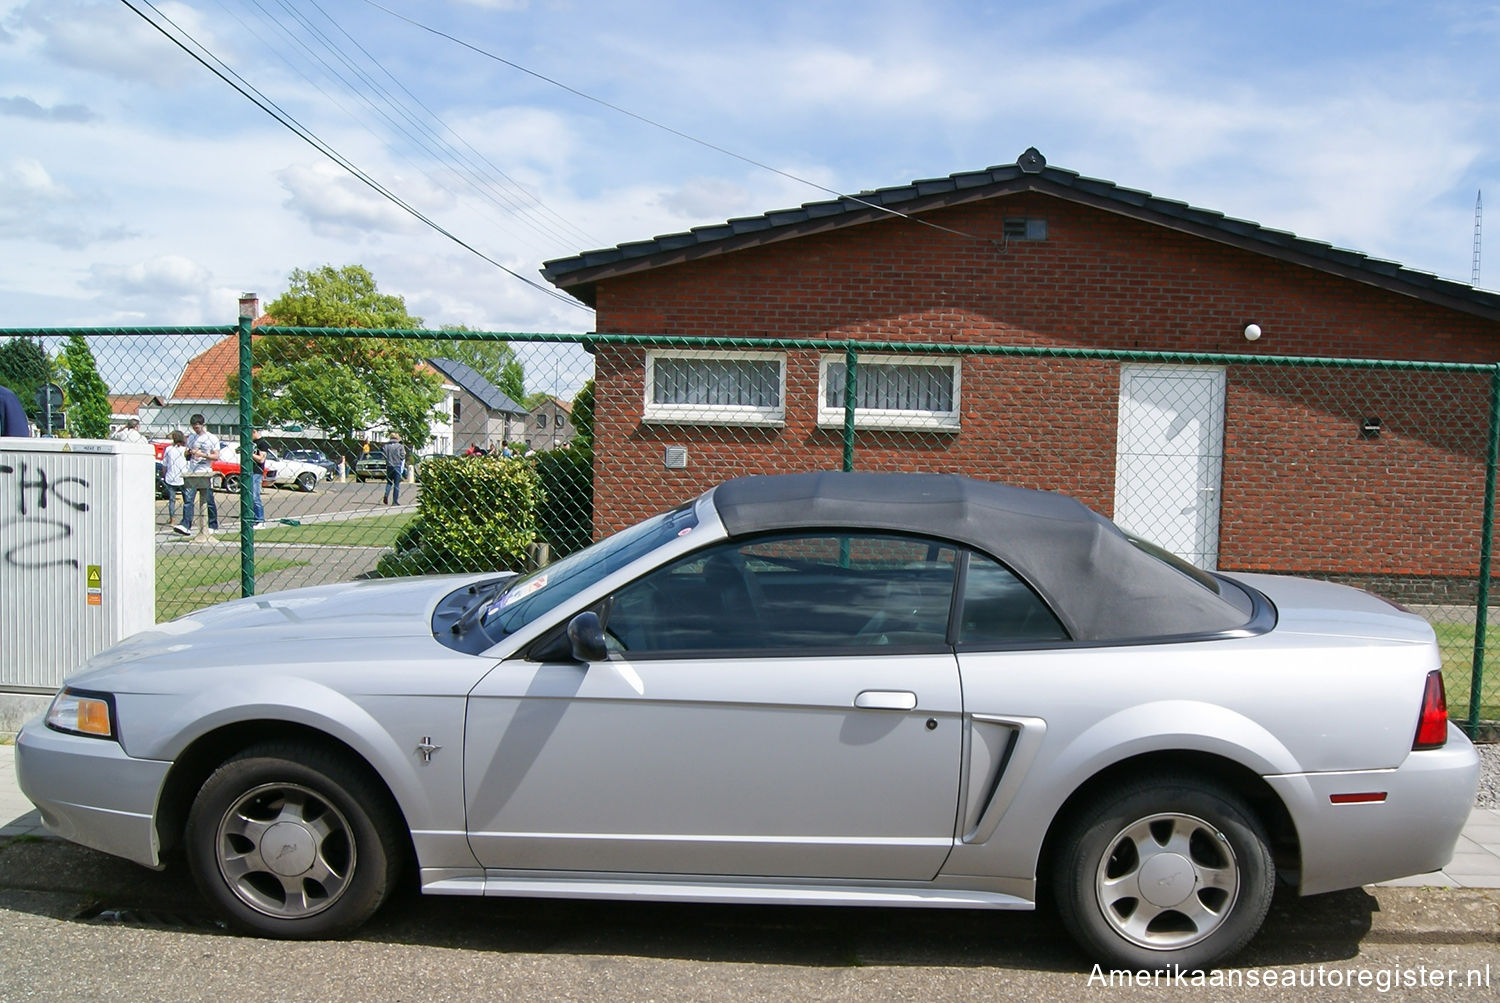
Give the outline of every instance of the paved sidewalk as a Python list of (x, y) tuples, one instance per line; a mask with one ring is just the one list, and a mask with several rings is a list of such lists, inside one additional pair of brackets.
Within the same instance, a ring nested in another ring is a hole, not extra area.
[[(1450, 864), (1442, 871), (1383, 882), (1387, 886), (1424, 887), (1500, 888), (1500, 809), (1476, 809), (1472, 813)], [(54, 838), (43, 828), (38, 812), (18, 789), (14, 767), (14, 745), (0, 745), (0, 842), (19, 836)]]

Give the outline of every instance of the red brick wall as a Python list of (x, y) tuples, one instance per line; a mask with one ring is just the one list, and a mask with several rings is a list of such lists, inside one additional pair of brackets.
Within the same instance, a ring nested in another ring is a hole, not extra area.
[[(754, 338), (830, 338), (1485, 362), (1494, 360), (1499, 324), (1105, 212), (1036, 195), (1021, 195), (927, 215), (965, 238), (897, 218), (606, 281), (598, 286), (597, 331)], [(1227, 568), (1434, 575), (1471, 573), (1477, 563), (1487, 386), (1484, 378), (1243, 366), (1228, 371), (1220, 565)], [(1115, 363), (964, 357), (960, 430), (942, 433), (864, 432), (856, 435), (856, 469), (943, 470), (1068, 492), (1106, 513), (1112, 510), (1119, 365)], [(842, 432), (817, 426), (818, 353), (788, 352), (785, 425), (776, 429), (644, 424), (644, 351), (601, 347), (596, 376), (596, 532), (605, 534), (740, 474), (840, 468)], [(1000, 241), (1003, 218), (1044, 217), (1050, 230), (1046, 242)], [(688, 447), (688, 468), (666, 471), (662, 455), (669, 444)], [(1363, 440), (1357, 426), (1367, 414), (1383, 419), (1382, 436)], [(1251, 319), (1266, 333), (1253, 345), (1241, 333)]]

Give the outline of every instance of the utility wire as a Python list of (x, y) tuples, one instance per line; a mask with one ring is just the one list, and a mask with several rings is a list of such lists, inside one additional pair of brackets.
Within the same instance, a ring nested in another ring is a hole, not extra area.
[[(534, 232), (549, 244), (573, 244), (578, 237), (563, 234), (543, 220), (532, 219), (527, 201), (540, 205), (536, 197), (522, 190), (527, 199), (519, 198), (493, 182), (479, 165), (448, 143), (417, 115), (387, 90), (308, 17), (296, 10), (287, 0), (274, 0), (292, 19), (300, 33), (278, 19), (260, 0), (249, 1), (263, 16), (354, 97), (436, 161), (445, 164), (458, 181), (507, 214), (508, 218)], [(322, 85), (235, 13), (220, 0), (218, 4), (256, 36), (290, 68), (356, 121), (361, 117), (324, 89)], [(436, 186), (459, 198), (459, 193), (417, 161), (401, 155), (415, 170), (428, 175)], [(313, 2), (319, 13), (358, 46), (358, 42)], [(349, 72), (342, 71), (301, 35), (328, 52)], [(392, 76), (368, 51), (360, 47), (365, 56), (388, 76)], [(487, 216), (499, 229), (511, 229), (510, 223)], [(384, 139), (378, 131), (366, 124), (372, 134)], [(423, 106), (433, 120), (438, 117)]]
[(375, 0), (362, 0), (368, 5), (376, 8), (414, 27), (430, 33), (583, 99), (695, 144), (795, 182), (871, 209), (957, 236), (993, 243), (993, 239), (951, 228), (845, 193), (756, 160), (651, 119), (528, 68), (439, 29), (430, 26), (398, 12)]
[(323, 141), (211, 52), (149, 0), (138, 0), (221, 67), (222, 71), (137, 7), (136, 0), (120, 0), (130, 10), (216, 76), (255, 104), (285, 127), (359, 180), (372, 190), (425, 225), (446, 237), (459, 246), (528, 286), (554, 299), (587, 310), (591, 309), (572, 298), (521, 275), (463, 240), (402, 199)]

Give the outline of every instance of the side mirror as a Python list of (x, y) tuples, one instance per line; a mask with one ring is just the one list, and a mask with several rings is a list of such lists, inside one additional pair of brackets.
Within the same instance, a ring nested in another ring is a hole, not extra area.
[(603, 627), (597, 614), (592, 611), (584, 611), (572, 618), (567, 627), (567, 634), (571, 647), (572, 656), (576, 660), (587, 663), (607, 660), (608, 655)]

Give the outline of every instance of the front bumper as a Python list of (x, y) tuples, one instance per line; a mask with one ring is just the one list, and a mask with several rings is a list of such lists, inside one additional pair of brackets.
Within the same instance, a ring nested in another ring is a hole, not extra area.
[(16, 738), (15, 765), (20, 790), (36, 805), (46, 828), (65, 839), (154, 868), (161, 866), (153, 813), (171, 763), (129, 757), (117, 742), (62, 733), (47, 728), (40, 717), (26, 724)]
[[(1270, 776), (1266, 780), (1287, 805), (1296, 827), (1301, 851), (1300, 894), (1317, 894), (1441, 869), (1448, 864), (1473, 806), (1479, 772), (1479, 756), (1465, 735), (1450, 723), (1448, 743), (1440, 749), (1411, 752), (1397, 769)], [(1384, 792), (1386, 798), (1381, 802), (1333, 804), (1330, 796)]]

